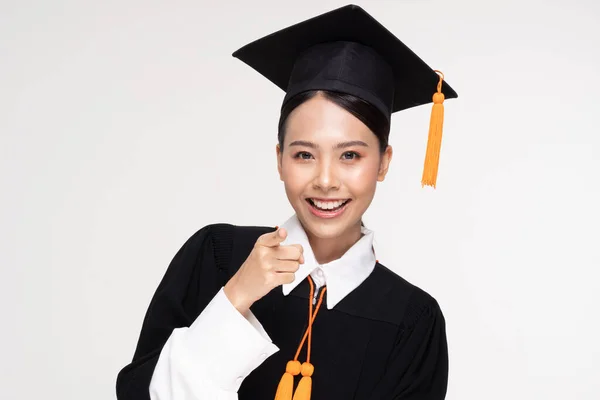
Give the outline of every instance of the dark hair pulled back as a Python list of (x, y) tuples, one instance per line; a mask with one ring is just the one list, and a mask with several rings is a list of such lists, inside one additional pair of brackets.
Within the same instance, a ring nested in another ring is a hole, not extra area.
[(387, 118), (378, 109), (367, 102), (355, 96), (338, 92), (319, 90), (311, 90), (299, 94), (289, 100), (282, 108), (278, 128), (278, 141), (281, 148), (283, 149), (285, 134), (286, 123), (289, 116), (295, 108), (319, 94), (321, 94), (327, 99), (346, 110), (364, 123), (375, 135), (378, 139), (381, 154), (387, 149), (390, 129), (390, 124)]

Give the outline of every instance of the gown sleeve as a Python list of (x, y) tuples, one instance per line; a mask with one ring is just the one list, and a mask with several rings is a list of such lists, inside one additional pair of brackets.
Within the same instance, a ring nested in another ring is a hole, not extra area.
[(387, 372), (369, 400), (444, 400), (447, 390), (449, 364), (445, 320), (441, 310), (436, 300), (430, 297), (426, 304), (418, 307), (413, 305), (409, 306), (407, 327), (399, 332), (397, 343), (394, 351), (390, 356)]
[(224, 256), (215, 247), (214, 226), (207, 226), (193, 235), (176, 254), (169, 266), (152, 299), (144, 320), (140, 336), (132, 362), (121, 370), (117, 378), (116, 392), (118, 400), (237, 400), (237, 391), (244, 378), (277, 350), (255, 316), (251, 312), (246, 319), (231, 304), (221, 288), (229, 277), (227, 271), (214, 260)]

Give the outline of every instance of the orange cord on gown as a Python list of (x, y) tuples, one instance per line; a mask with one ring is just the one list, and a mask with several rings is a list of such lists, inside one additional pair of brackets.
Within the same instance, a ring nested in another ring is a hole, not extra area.
[[(293, 361), (288, 362), (285, 372), (280, 382), (275, 396), (275, 400), (310, 400), (312, 385), (312, 376), (314, 372), (314, 366), (310, 363), (310, 359), (312, 343), (312, 326), (321, 307), (325, 293), (328, 288), (324, 287), (321, 293), (317, 304), (313, 311), (314, 284), (309, 275), (308, 280), (310, 285), (309, 308), (309, 320), (307, 329), (299, 346)], [(307, 361), (301, 365), (298, 359), (301, 351), (308, 337), (307, 354)], [(294, 377), (301, 373), (302, 378), (295, 393), (293, 393)]]

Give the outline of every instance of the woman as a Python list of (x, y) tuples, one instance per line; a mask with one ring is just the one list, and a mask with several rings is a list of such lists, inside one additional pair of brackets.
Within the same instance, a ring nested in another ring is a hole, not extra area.
[[(120, 372), (117, 382), (118, 399), (192, 400), (197, 399), (381, 399), (444, 399), (447, 385), (448, 363), (444, 316), (434, 298), (384, 267), (375, 258), (372, 245), (373, 233), (362, 225), (362, 217), (372, 201), (377, 183), (385, 178), (393, 154), (388, 142), (391, 113), (430, 101), (436, 87), (449, 98), (457, 94), (411, 51), (358, 6), (347, 6), (295, 25), (247, 45), (233, 54), (286, 91), (280, 118), (277, 154), (279, 174), (295, 214), (281, 227), (246, 227), (223, 224), (207, 225), (191, 237), (175, 255), (149, 306), (133, 361)], [(430, 138), (428, 153), (440, 150)]]

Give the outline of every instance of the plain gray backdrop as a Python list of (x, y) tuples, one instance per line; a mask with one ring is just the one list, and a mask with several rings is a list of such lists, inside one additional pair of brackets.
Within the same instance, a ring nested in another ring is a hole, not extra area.
[[(292, 214), (275, 167), (276, 124), (283, 93), (230, 54), (253, 39), (347, 3), (327, 0), (283, 1), (99, 1), (1, 0), (0, 11), (0, 398), (13, 400), (39, 398), (100, 400), (113, 398), (116, 373), (130, 361), (148, 303), (174, 254), (189, 236), (211, 222), (260, 225), (278, 225)], [(432, 66), (442, 71), (461, 97), (447, 102), (438, 190), (420, 187), (431, 106), (418, 107), (393, 116), (391, 139), (395, 152), (389, 175), (381, 185), (364, 221), (376, 234), (376, 252), (381, 262), (435, 296), (446, 315), (451, 365), (448, 400), (562, 399), (597, 399), (600, 392), (599, 204), (600, 4), (596, 1), (375, 0), (358, 2)]]

